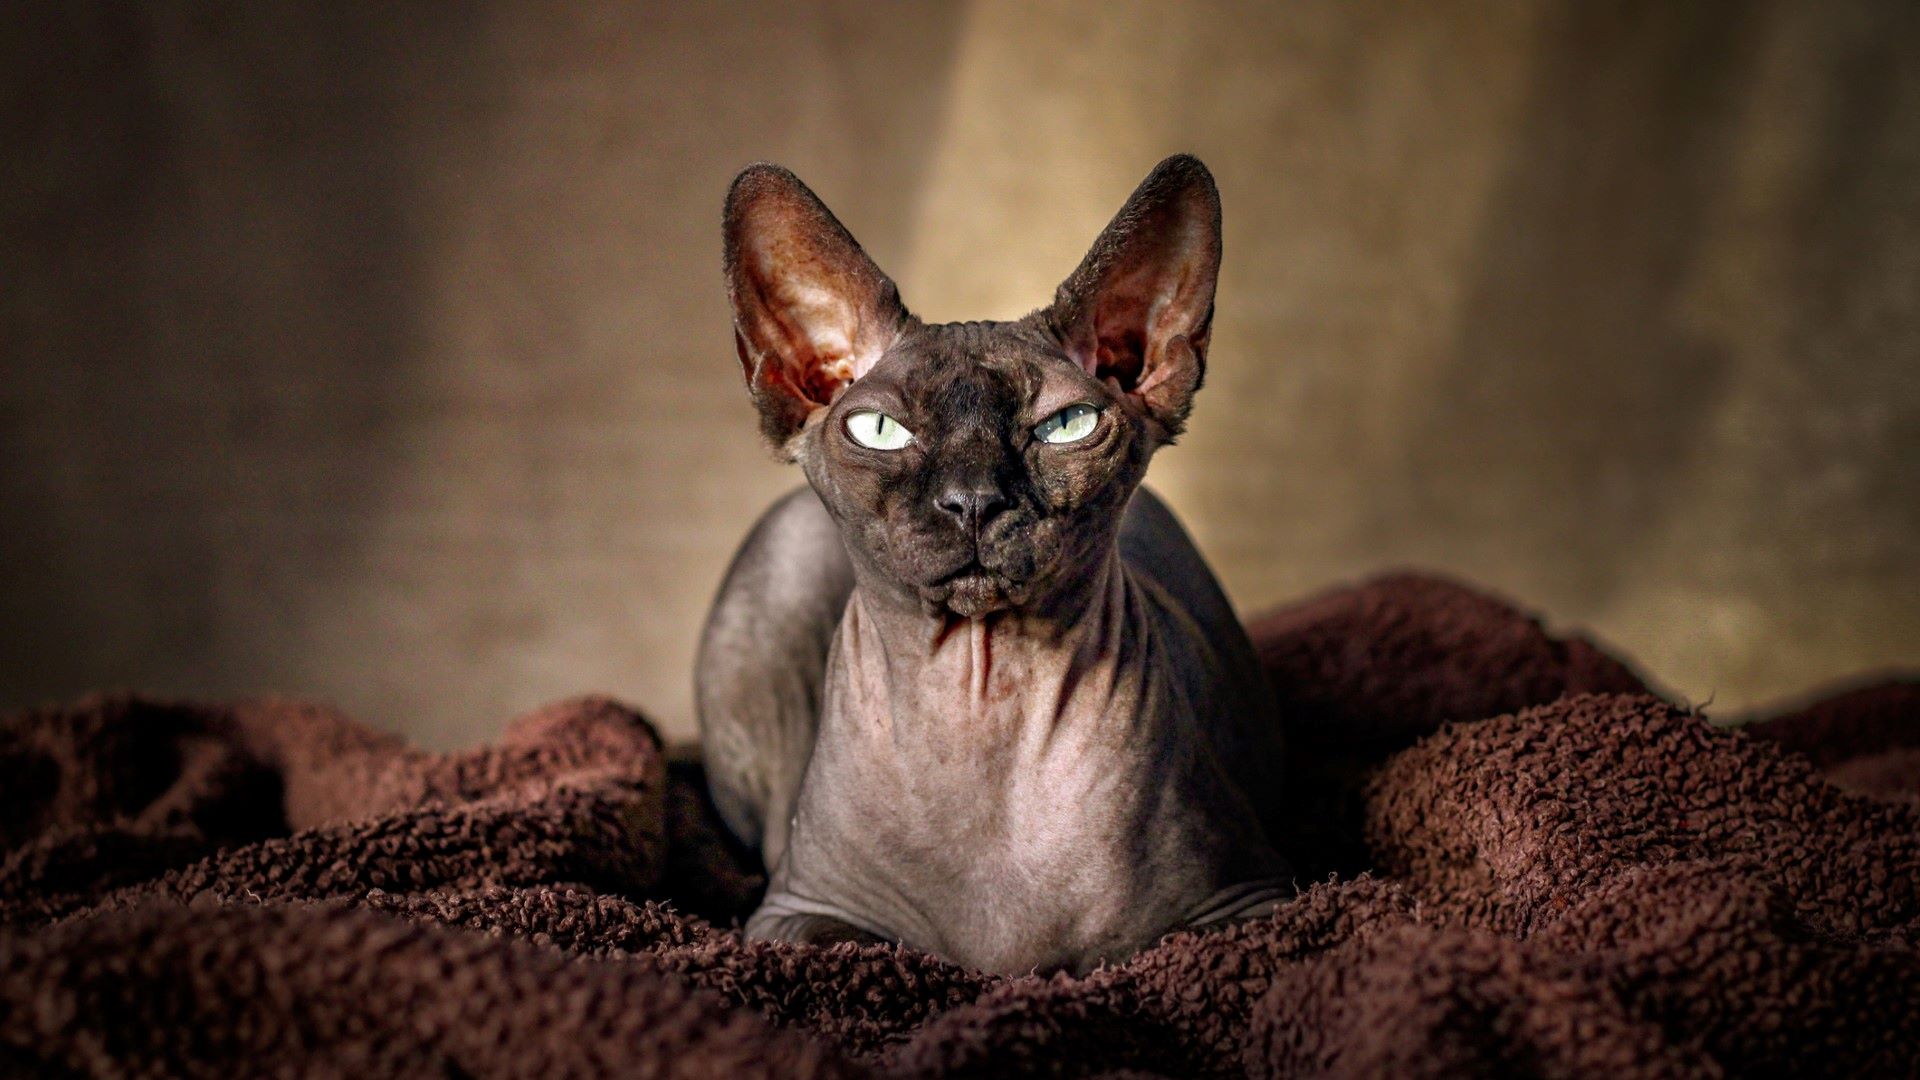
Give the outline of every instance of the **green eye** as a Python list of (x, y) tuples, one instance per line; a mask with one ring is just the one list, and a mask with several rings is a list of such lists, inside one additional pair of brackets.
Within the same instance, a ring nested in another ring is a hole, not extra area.
[(845, 424), (849, 436), (857, 443), (867, 448), (888, 451), (900, 449), (913, 439), (913, 434), (892, 417), (878, 411), (865, 410), (851, 413), (846, 419)]
[(1097, 426), (1099, 413), (1091, 404), (1079, 403), (1065, 408), (1040, 423), (1035, 430), (1036, 437), (1049, 444), (1064, 444), (1080, 441), (1092, 433)]

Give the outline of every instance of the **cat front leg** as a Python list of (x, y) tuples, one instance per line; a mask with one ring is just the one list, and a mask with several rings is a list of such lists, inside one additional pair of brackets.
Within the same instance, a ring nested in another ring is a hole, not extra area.
[(771, 894), (746, 922), (745, 935), (748, 940), (773, 940), (825, 946), (846, 942), (858, 944), (889, 944), (892, 940), (878, 932), (855, 925), (840, 914), (815, 904), (779, 894)]

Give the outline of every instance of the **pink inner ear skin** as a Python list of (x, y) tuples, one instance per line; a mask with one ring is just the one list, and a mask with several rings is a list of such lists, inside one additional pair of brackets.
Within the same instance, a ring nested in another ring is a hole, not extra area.
[(898, 330), (884, 340), (869, 343), (860, 336), (869, 329), (862, 324), (855, 330), (854, 345), (835, 327), (807, 338), (807, 352), (814, 358), (810, 364), (786, 365), (793, 382), (809, 400), (823, 406), (829, 405), (851, 384), (872, 370), (897, 338)]
[(1061, 285), (1047, 319), (1071, 357), (1091, 374), (1118, 387), (1127, 399), (1141, 406), (1169, 438), (1179, 433), (1194, 392), (1200, 384), (1220, 255), (1218, 194), (1205, 167), (1191, 156), (1177, 155), (1158, 165), (1101, 234), (1073, 274)]
[[(1142, 397), (1150, 398), (1156, 388), (1166, 382), (1175, 366), (1164, 362), (1154, 363), (1143, 364), (1144, 376), (1136, 384), (1134, 392)], [(1183, 359), (1182, 353), (1190, 353), (1188, 342), (1184, 336), (1176, 336), (1164, 344), (1162, 351), (1167, 354), (1162, 360), (1176, 360)]]
[(814, 411), (831, 403), (840, 391), (875, 367), (910, 318), (898, 299), (897, 290), (826, 207), (791, 172), (764, 164), (744, 169), (730, 190), (725, 218), (727, 270), (743, 358), (768, 437), (782, 445)]

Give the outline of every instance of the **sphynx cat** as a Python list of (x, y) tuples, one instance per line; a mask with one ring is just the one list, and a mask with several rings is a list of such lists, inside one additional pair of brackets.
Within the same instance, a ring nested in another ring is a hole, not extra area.
[(770, 890), (745, 927), (750, 939), (895, 941), (988, 972), (1079, 971), (1124, 958), (1174, 929), (1263, 914), (1293, 890), (1271, 835), (1281, 750), (1271, 693), (1240, 623), (1204, 561), (1164, 503), (1139, 487), (1151, 455), (1180, 434), (1204, 369), (1222, 241), (1218, 191), (1198, 159), (1177, 155), (1149, 174), (1046, 307), (1017, 321), (924, 324), (906, 311), (895, 287), (819, 199), (789, 171), (761, 163), (740, 173), (727, 196), (724, 261), (740, 357), (765, 438), (809, 480), (775, 504), (751, 530), (723, 582), (701, 640), (695, 688), (713, 798), (733, 833), (762, 853)]

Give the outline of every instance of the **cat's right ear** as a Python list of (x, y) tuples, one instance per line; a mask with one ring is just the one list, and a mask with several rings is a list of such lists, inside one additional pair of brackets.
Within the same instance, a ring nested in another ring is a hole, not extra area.
[(725, 273), (734, 314), (737, 348), (764, 433), (776, 448), (791, 455), (788, 445), (813, 412), (829, 404), (840, 389), (867, 372), (879, 361), (910, 318), (899, 300), (897, 290), (829, 210), (794, 174), (778, 166), (762, 163), (747, 167), (734, 180), (727, 198), (724, 220)]

